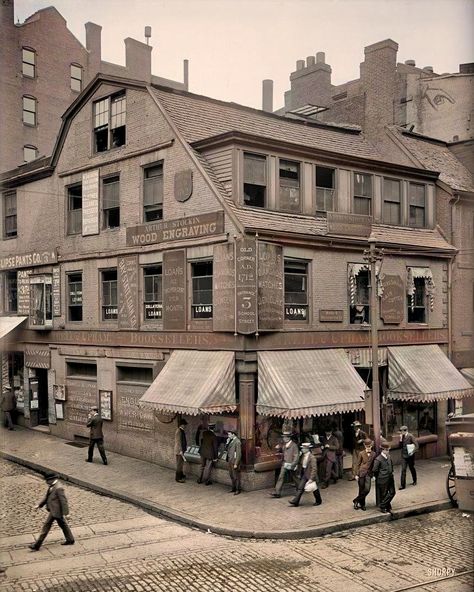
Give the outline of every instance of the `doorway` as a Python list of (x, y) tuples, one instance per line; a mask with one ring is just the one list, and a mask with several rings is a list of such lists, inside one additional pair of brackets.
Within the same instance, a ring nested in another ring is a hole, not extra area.
[(38, 425), (49, 425), (49, 417), (48, 410), (49, 412), (48, 401), (48, 383), (47, 370), (38, 368), (36, 370), (36, 375), (38, 382)]

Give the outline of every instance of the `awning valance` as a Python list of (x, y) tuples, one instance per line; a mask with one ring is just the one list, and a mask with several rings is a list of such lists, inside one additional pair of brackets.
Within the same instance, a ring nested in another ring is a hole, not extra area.
[(453, 365), (438, 345), (417, 345), (413, 346), (388, 347), (388, 398), (394, 400), (403, 400), (415, 402), (428, 402), (442, 400), (450, 398), (460, 399), (474, 395), (474, 389)]
[(0, 317), (0, 340), (1, 340), (17, 327), (24, 321), (28, 318), (24, 316), (7, 316), (5, 317)]
[(161, 372), (140, 399), (140, 406), (150, 407), (165, 413), (179, 413), (189, 415), (197, 415), (203, 413), (219, 413), (232, 411), (236, 410), (235, 383), (235, 365), (234, 352), (212, 351), (174, 350)]
[(307, 350), (258, 352), (258, 390), (257, 413), (288, 418), (306, 417), (361, 410), (364, 406), (366, 387), (365, 383), (351, 364), (344, 350), (331, 349), (327, 350)]

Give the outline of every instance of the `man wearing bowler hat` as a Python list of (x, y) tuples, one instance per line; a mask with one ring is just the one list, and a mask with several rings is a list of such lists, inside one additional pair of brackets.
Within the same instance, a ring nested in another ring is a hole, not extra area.
[(59, 476), (54, 473), (46, 473), (45, 480), (48, 485), (48, 489), (45, 496), (35, 509), (39, 509), (46, 506), (48, 511), (48, 515), (44, 523), (40, 534), (35, 543), (28, 546), (32, 551), (38, 551), (49, 532), (55, 519), (62, 530), (66, 540), (61, 545), (73, 545), (75, 541), (73, 535), (67, 522), (66, 517), (69, 513), (68, 502), (63, 488), (58, 483)]
[(372, 472), (376, 479), (377, 496), (378, 504), (382, 513), (391, 512), (391, 502), (395, 495), (395, 488), (393, 472), (393, 464), (390, 455), (390, 445), (386, 442), (381, 442), (381, 452), (374, 461), (373, 470)]
[(358, 496), (353, 501), (353, 506), (355, 510), (360, 509), (364, 511), (366, 510), (366, 498), (370, 491), (371, 487), (371, 481), (373, 464), (376, 456), (372, 449), (373, 443), (370, 439), (364, 439), (364, 450), (359, 453), (358, 460), (356, 467), (356, 475), (355, 477), (358, 483)]
[(95, 406), (90, 409), (86, 426), (90, 428), (90, 439), (88, 451), (88, 457), (85, 462), (93, 462), (93, 454), (95, 445), (96, 443), (104, 465), (108, 464), (103, 442), (103, 421), (98, 412), (98, 407)]
[(404, 425), (400, 427), (400, 442), (402, 450), (402, 461), (400, 491), (406, 488), (406, 477), (407, 467), (409, 467), (412, 478), (414, 487), (417, 483), (417, 475), (415, 467), (415, 453), (419, 447), (416, 439), (412, 434), (408, 432), (408, 427)]
[(199, 483), (205, 482), (206, 485), (212, 485), (211, 474), (213, 466), (218, 461), (218, 440), (216, 435), (214, 432), (215, 424), (208, 424), (208, 426), (201, 434), (200, 454), (201, 460), (201, 470), (200, 475), (197, 481)]
[(187, 449), (187, 442), (185, 430), (185, 426), (187, 425), (187, 421), (183, 418), (180, 418), (178, 422), (178, 427), (175, 433), (175, 444), (174, 449), (176, 460), (176, 469), (175, 478), (176, 482), (180, 483), (184, 483), (186, 479), (184, 472), (184, 463), (186, 462), (185, 453)]
[(241, 492), (241, 461), (242, 455), (241, 446), (241, 442), (234, 430), (228, 430), (227, 455), (228, 469), (232, 484), (231, 492), (238, 496)]
[(354, 421), (352, 425), (354, 430), (352, 444), (353, 448), (352, 457), (352, 480), (354, 480), (356, 476), (356, 466), (358, 462), (358, 457), (360, 452), (364, 451), (364, 440), (368, 438), (367, 434), (361, 429), (361, 423), (358, 421)]
[(283, 461), (277, 482), (275, 488), (275, 492), (271, 494), (271, 497), (277, 498), (281, 498), (281, 492), (287, 474), (291, 479), (297, 488), (299, 484), (299, 480), (295, 472), (298, 464), (299, 452), (297, 444), (291, 439), (291, 432), (286, 431), (282, 433), (283, 443), (276, 446), (275, 448), (283, 452)]
[(316, 457), (311, 453), (312, 443), (301, 443), (301, 455), (299, 459), (297, 471), (300, 477), (296, 493), (293, 499), (289, 500), (289, 504), (295, 507), (299, 506), (300, 501), (307, 485), (307, 484), (314, 483), (313, 487), (315, 488), (313, 492), (314, 498), (313, 506), (319, 506), (322, 502), (321, 495), (317, 483), (317, 464)]

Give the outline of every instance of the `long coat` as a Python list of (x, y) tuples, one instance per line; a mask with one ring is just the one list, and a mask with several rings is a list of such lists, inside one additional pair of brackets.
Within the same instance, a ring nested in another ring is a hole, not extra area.
[(240, 468), (241, 458), (242, 458), (241, 447), (241, 442), (239, 438), (235, 437), (229, 442), (227, 450), (227, 459), (229, 463), (233, 466), (237, 465), (237, 468)]
[(309, 480), (317, 481), (317, 461), (315, 456), (310, 452), (307, 459), (307, 466), (303, 468), (303, 462), (305, 459), (306, 454), (302, 454), (300, 457), (298, 467), (301, 472), (300, 473), (301, 478), (305, 478)]
[(298, 445), (293, 441), (289, 441), (288, 447), (286, 443), (281, 444), (280, 448), (283, 453), (283, 464), (290, 464), (292, 469), (294, 469), (298, 463), (299, 453)]
[(383, 484), (388, 483), (393, 476), (393, 465), (391, 457), (385, 458), (381, 453), (374, 461), (372, 473), (376, 478), (376, 484)]
[(371, 476), (374, 462), (376, 455), (374, 451), (368, 453), (364, 450), (359, 452), (357, 462), (355, 466), (355, 473), (359, 478), (363, 478), (368, 475)]
[(16, 409), (16, 397), (14, 393), (10, 390), (6, 390), (3, 394), (2, 399), (2, 411), (6, 412), (10, 412)]
[(90, 418), (86, 425), (90, 428), (90, 439), (93, 440), (103, 439), (103, 432), (102, 428), (103, 424), (103, 419), (97, 414)]
[[(336, 452), (339, 447), (339, 442), (337, 438), (333, 435), (328, 438), (324, 437), (322, 440), (323, 449), (323, 453), (325, 458), (332, 462), (336, 462)], [(328, 448), (324, 447), (328, 445)]]
[(46, 505), (47, 510), (50, 512), (53, 518), (62, 518), (69, 514), (69, 509), (67, 499), (63, 488), (57, 484), (52, 485), (54, 486), (50, 486), (43, 500), (39, 503), (39, 507), (42, 507)]
[(182, 454), (186, 452), (187, 446), (187, 441), (185, 431), (181, 427), (177, 427), (175, 434), (175, 438), (174, 453), (177, 456)]
[(202, 432), (201, 438), (200, 453), (201, 458), (215, 460), (218, 456), (218, 440), (216, 434), (210, 430), (207, 429)]

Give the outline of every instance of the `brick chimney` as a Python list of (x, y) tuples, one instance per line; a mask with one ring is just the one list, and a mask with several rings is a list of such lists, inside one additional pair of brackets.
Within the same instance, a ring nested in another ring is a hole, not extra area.
[(262, 80), (262, 107), (263, 111), (271, 113), (273, 112), (273, 80), (269, 79)]
[(14, 28), (14, 0), (3, 0), (0, 4), (0, 21), (2, 32), (7, 27)]
[(97, 73), (101, 71), (101, 33), (102, 27), (92, 22), (88, 22), (85, 24), (86, 38), (86, 48), (89, 52), (88, 69), (86, 83), (94, 77)]
[(304, 60), (297, 60), (297, 70), (290, 74), (291, 90), (291, 110), (309, 104), (314, 104), (320, 106), (329, 106), (331, 99), (331, 66), (325, 63), (325, 56), (324, 52), (319, 52), (314, 56), (307, 56), (306, 64)]
[(149, 83), (151, 82), (151, 57), (152, 47), (146, 44), (131, 38), (124, 39), (126, 51), (126, 67), (129, 76)]

